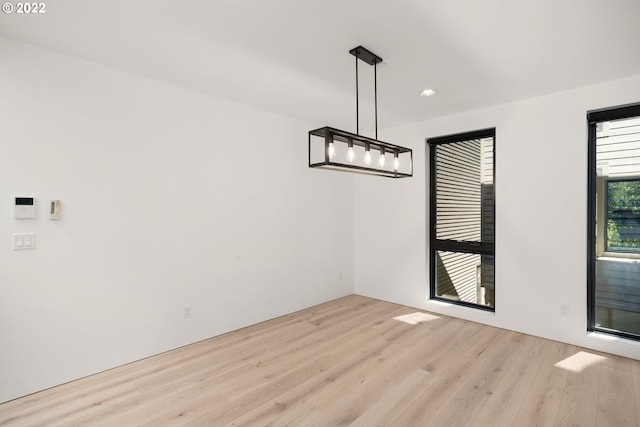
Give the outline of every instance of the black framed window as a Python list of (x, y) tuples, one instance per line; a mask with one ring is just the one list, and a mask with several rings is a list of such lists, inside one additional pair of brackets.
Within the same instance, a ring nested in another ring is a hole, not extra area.
[(588, 128), (588, 259), (587, 276), (588, 330), (640, 340), (640, 104), (636, 104), (587, 112)]
[(430, 200), (429, 236), (430, 294), (432, 299), (494, 311), (495, 307), (495, 252), (494, 248), (495, 226), (495, 128), (427, 139), (430, 161), (430, 174), (429, 178)]

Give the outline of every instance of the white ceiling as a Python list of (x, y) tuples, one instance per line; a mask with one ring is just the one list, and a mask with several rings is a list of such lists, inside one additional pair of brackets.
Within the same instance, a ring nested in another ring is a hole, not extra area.
[[(0, 14), (0, 35), (12, 38), (130, 72), (313, 122), (318, 126), (329, 125), (355, 131), (355, 59), (347, 51), (360, 44), (385, 59), (378, 69), (379, 128), (382, 128), (633, 75), (640, 74), (640, 0), (206, 0), (47, 0), (45, 15)], [(370, 129), (373, 121), (373, 68), (360, 61), (361, 127)], [(435, 97), (419, 97), (418, 93), (429, 86), (439, 91)]]

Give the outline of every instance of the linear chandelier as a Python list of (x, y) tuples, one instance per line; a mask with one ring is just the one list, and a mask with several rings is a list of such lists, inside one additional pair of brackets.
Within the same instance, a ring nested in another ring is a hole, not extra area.
[[(378, 140), (377, 117), (377, 65), (383, 59), (361, 46), (350, 49), (349, 53), (355, 56), (356, 89), (356, 134), (329, 127), (324, 127), (309, 131), (309, 167), (369, 174), (394, 178), (411, 177), (413, 169), (412, 149), (403, 147)], [(375, 139), (359, 135), (359, 105), (358, 82), (358, 59), (374, 67), (375, 131)]]

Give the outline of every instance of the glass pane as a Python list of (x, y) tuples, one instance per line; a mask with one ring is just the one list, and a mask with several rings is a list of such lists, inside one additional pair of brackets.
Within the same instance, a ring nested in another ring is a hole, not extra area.
[(486, 306), (494, 307), (495, 303), (494, 266), (494, 256), (442, 251), (436, 251), (436, 296), (457, 301), (461, 301)]
[(606, 233), (607, 245), (606, 251), (640, 253), (640, 179), (634, 180), (607, 181), (607, 229)]
[(630, 333), (640, 334), (640, 260), (631, 260), (620, 258), (603, 257), (596, 260), (596, 271), (595, 312), (596, 326), (598, 327)]
[(494, 230), (493, 151), (493, 137), (438, 145), (436, 151), (436, 238), (443, 240), (472, 241), (493, 242)]

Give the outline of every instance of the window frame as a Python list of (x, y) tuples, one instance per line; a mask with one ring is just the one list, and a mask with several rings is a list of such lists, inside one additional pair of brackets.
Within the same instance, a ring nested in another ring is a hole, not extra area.
[[(429, 148), (428, 152), (429, 158), (429, 173), (427, 177), (429, 181), (429, 205), (428, 209), (429, 215), (428, 233), (429, 245), (428, 255), (429, 275), (429, 299), (491, 312), (495, 312), (496, 303), (494, 295), (494, 306), (488, 306), (441, 297), (436, 295), (436, 255), (438, 251), (456, 252), (492, 256), (495, 276), (495, 214), (496, 140), (496, 127), (430, 138), (425, 139)], [(436, 193), (437, 189), (436, 174), (436, 147), (440, 145), (486, 138), (493, 138), (493, 171), (493, 185), (492, 189), (493, 197), (493, 230), (492, 243), (486, 242), (475, 242), (437, 239), (437, 200)]]
[(588, 139), (587, 180), (587, 332), (594, 332), (603, 333), (639, 341), (640, 337), (635, 334), (622, 331), (596, 327), (596, 307), (595, 303), (596, 283), (596, 262), (598, 258), (607, 256), (632, 258), (626, 253), (604, 252), (603, 239), (600, 237), (606, 228), (603, 222), (603, 227), (600, 231), (596, 222), (598, 209), (605, 209), (603, 202), (598, 201), (596, 196), (599, 185), (603, 187), (606, 178), (597, 176), (597, 123), (637, 117), (640, 117), (640, 103), (634, 103), (620, 106), (587, 111), (587, 133)]

